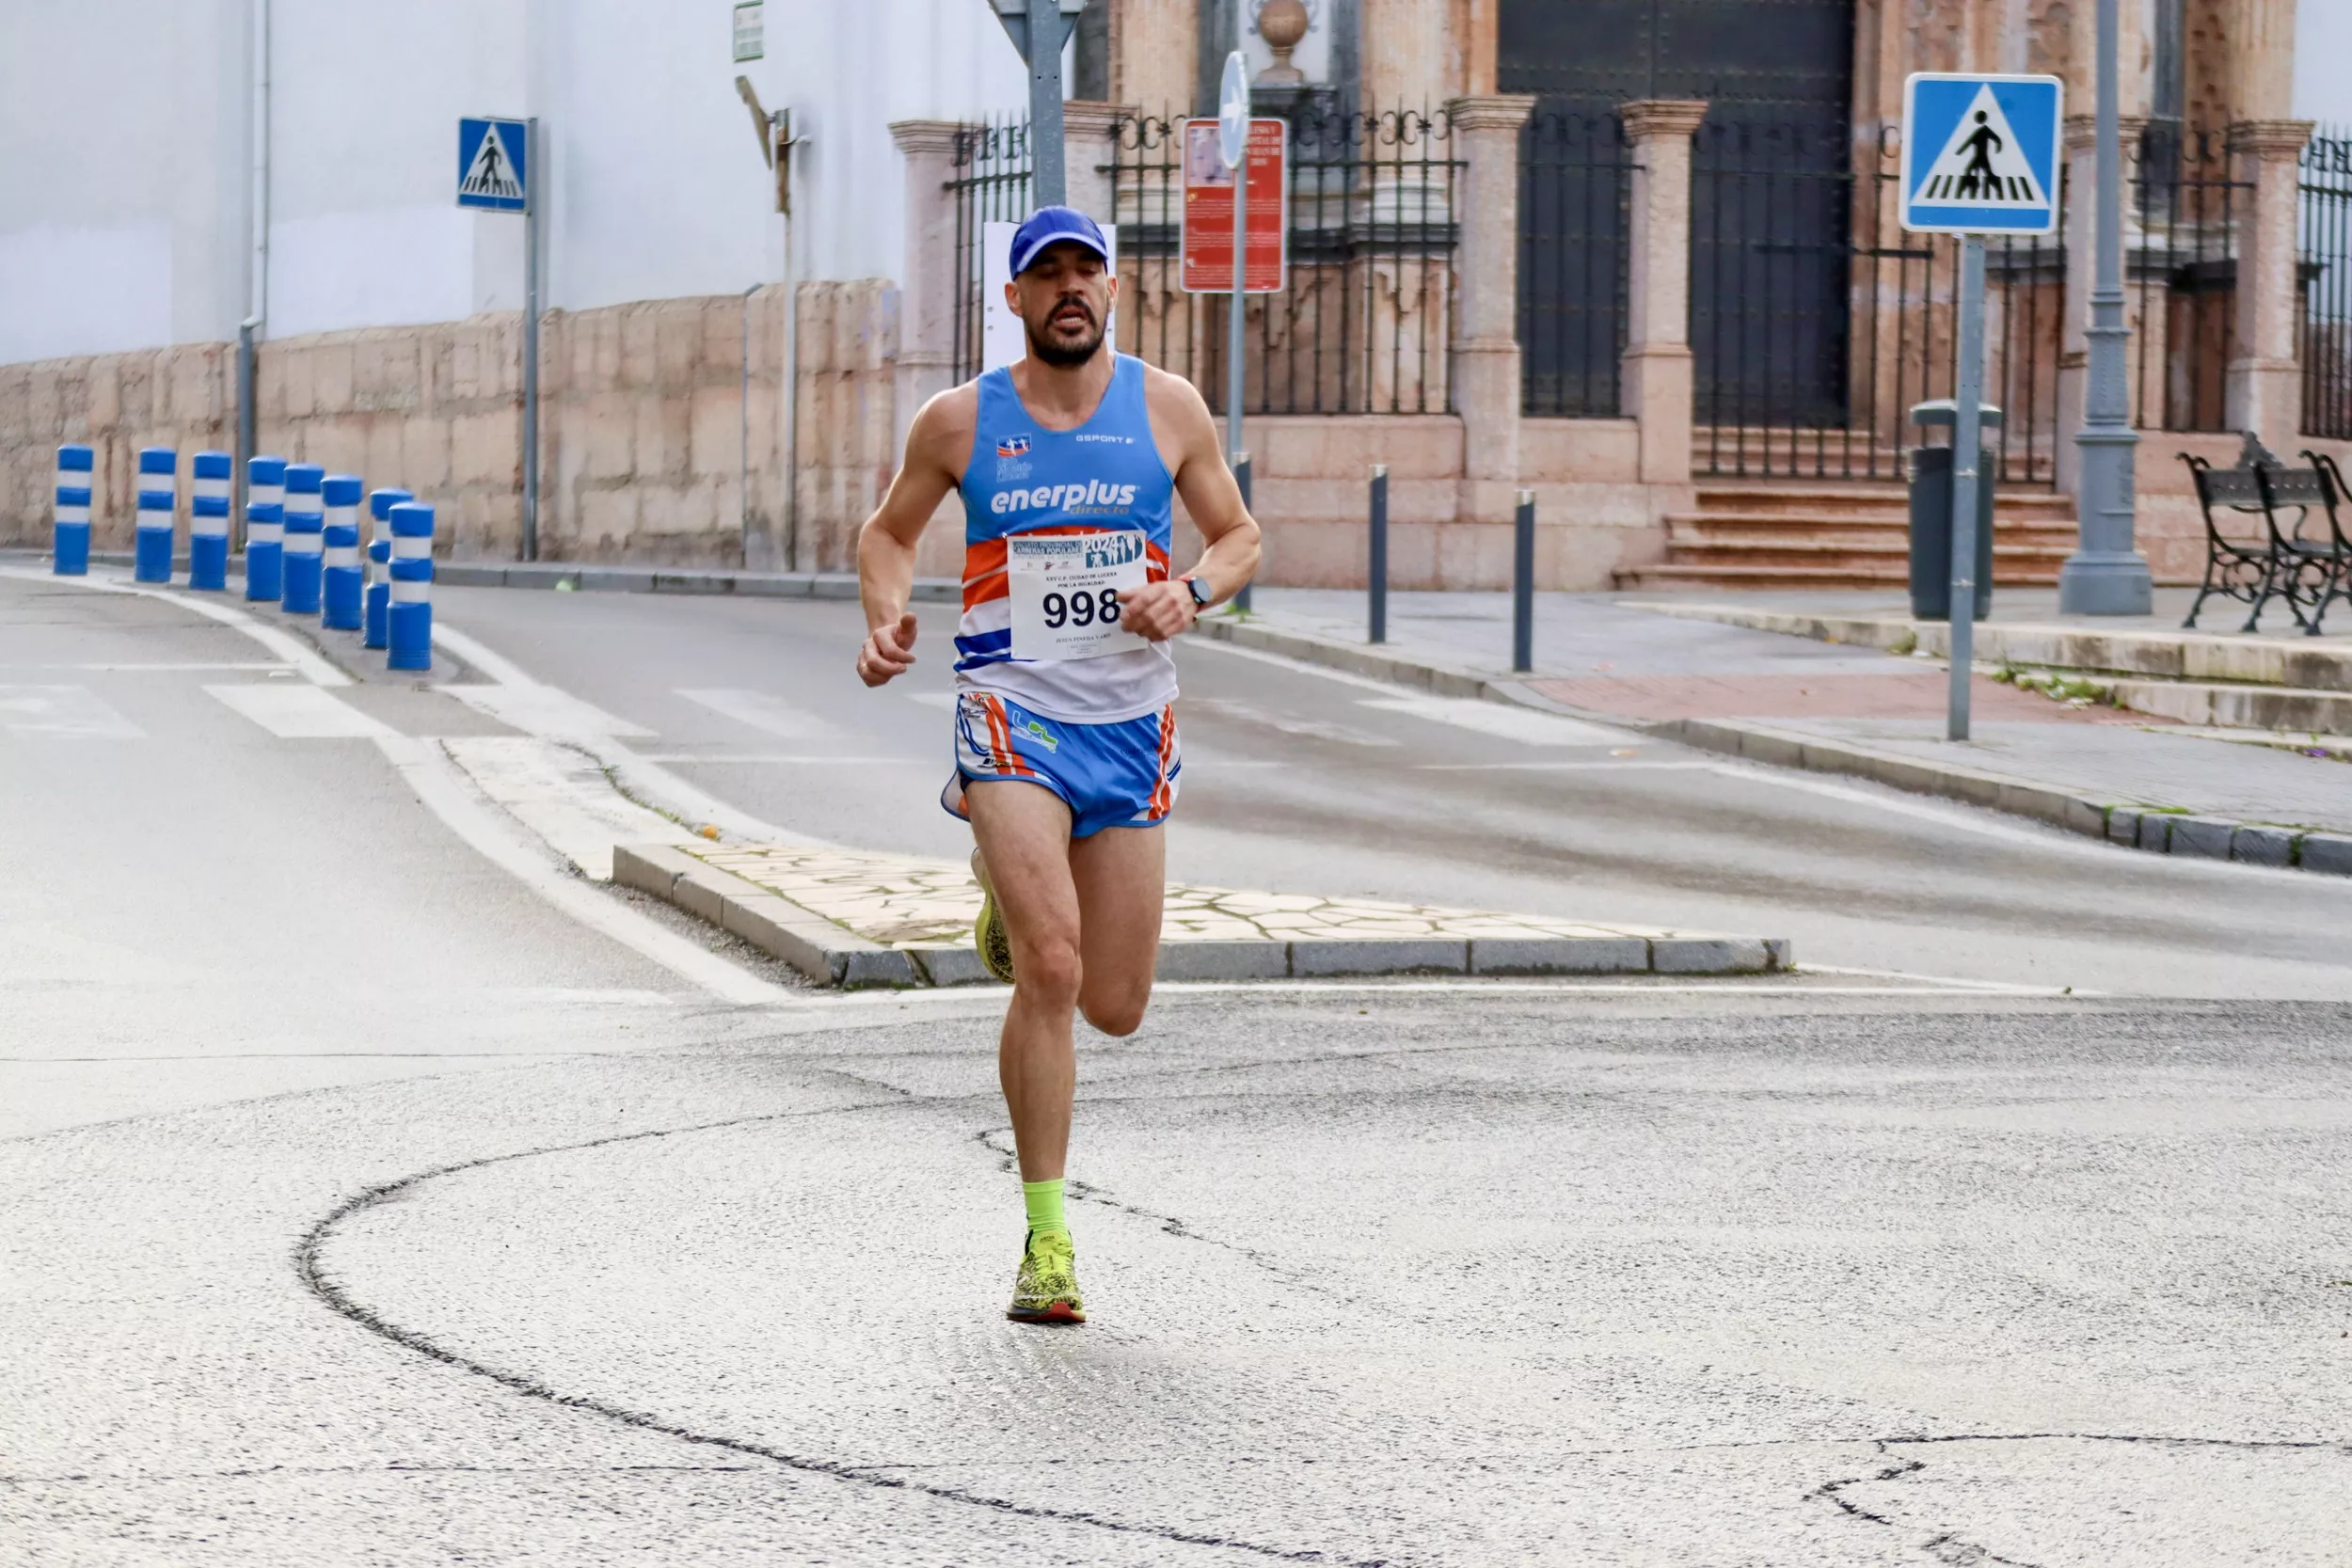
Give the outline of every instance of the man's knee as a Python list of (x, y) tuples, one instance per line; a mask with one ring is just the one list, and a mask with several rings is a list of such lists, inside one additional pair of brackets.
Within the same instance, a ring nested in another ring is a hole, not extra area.
[(1133, 1034), (1141, 1024), (1149, 1004), (1149, 990), (1147, 987), (1124, 988), (1111, 995), (1083, 995), (1080, 1009), (1089, 1024), (1105, 1035), (1121, 1037)]
[(1038, 1002), (1070, 1007), (1078, 1004), (1083, 981), (1083, 968), (1075, 938), (1054, 936), (1021, 944), (1015, 955), (1016, 984)]

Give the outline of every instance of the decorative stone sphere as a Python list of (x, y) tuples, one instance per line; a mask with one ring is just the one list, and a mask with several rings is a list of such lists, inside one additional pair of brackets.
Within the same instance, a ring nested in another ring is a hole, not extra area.
[(1257, 24), (1259, 34), (1273, 50), (1285, 52), (1294, 49), (1307, 34), (1311, 20), (1304, 0), (1267, 0), (1258, 15)]

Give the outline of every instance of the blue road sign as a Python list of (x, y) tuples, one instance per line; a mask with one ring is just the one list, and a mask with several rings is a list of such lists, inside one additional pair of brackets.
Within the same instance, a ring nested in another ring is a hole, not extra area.
[(2052, 232), (2058, 222), (2062, 83), (2052, 75), (1915, 73), (1907, 79), (1902, 130), (1901, 225), (1908, 230), (1935, 232), (2033, 234)]
[(526, 123), (516, 119), (468, 118), (459, 121), (457, 205), (512, 213), (530, 210)]

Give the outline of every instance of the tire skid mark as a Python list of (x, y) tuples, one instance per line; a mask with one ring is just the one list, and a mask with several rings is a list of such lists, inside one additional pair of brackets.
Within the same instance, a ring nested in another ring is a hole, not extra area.
[(360, 1190), (319, 1219), (296, 1244), (292, 1262), (306, 1290), (332, 1311), (394, 1344), (524, 1396), (691, 1444), (763, 1459), (796, 1472), (984, 1509), (1004, 1515), (1088, 1527), (1128, 1535), (1246, 1553), (1278, 1560), (1332, 1565), (1336, 1568), (1398, 1568), (1394, 1559), (1353, 1559), (1311, 1549), (1289, 1549), (1171, 1527), (1108, 1517), (1081, 1510), (1054, 1509), (878, 1472), (873, 1467), (794, 1453), (751, 1440), (695, 1431), (655, 1415), (559, 1389), (530, 1375), (479, 1362), (378, 1314), (327, 1275), (322, 1251), (342, 1222), (446, 1177), (529, 1159), (759, 1124), (902, 1108), (909, 1102), (902, 1093), (890, 1100), (805, 1111), (761, 1114), (675, 1128), (614, 1134), (568, 1145), (535, 1148), (437, 1166)]

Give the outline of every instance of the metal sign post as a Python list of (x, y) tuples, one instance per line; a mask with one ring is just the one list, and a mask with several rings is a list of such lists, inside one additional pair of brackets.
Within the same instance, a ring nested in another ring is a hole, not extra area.
[(520, 450), (522, 485), (520, 555), (525, 562), (537, 559), (538, 491), (540, 222), (532, 178), (539, 165), (536, 118), (515, 119), (483, 117), (459, 119), (456, 204), (464, 208), (521, 214), (525, 223), (524, 297), (520, 356), (523, 402)]
[(1960, 235), (1962, 262), (1957, 314), (1949, 577), (1947, 739), (1969, 739), (1973, 635), (1979, 587), (1974, 578), (1980, 475), (1984, 342), (1985, 233), (2048, 234), (2057, 228), (2062, 86), (2057, 77), (1961, 73), (1915, 73), (1906, 79), (1901, 140), (1900, 224), (1910, 231)]
[(1034, 206), (1063, 205), (1067, 198), (1063, 125), (1061, 54), (1087, 0), (992, 0), (993, 9), (1030, 71), (1030, 125)]
[(1983, 358), (1984, 239), (1971, 233), (1963, 238), (1958, 312), (1952, 499), (1950, 580), (1947, 618), (1949, 636), (1949, 676), (1947, 705), (1947, 740), (1963, 741), (1969, 739), (1973, 635), (1978, 592), (1972, 573), (1977, 557)]
[(1228, 337), (1227, 416), (1229, 466), (1237, 466), (1241, 446), (1246, 380), (1244, 361), (1247, 285), (1249, 109), (1246, 59), (1240, 50), (1230, 54), (1223, 75), (1218, 125), (1218, 150), (1233, 183), (1233, 243), (1232, 293)]

